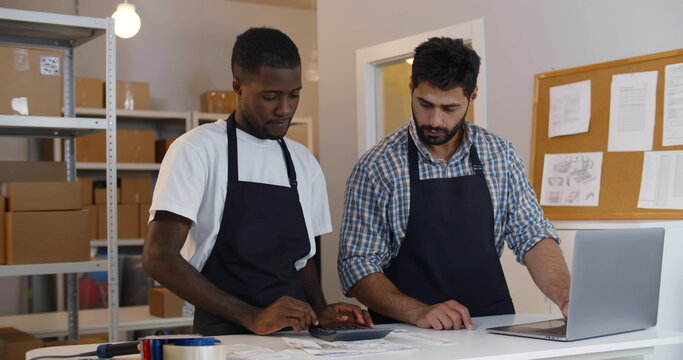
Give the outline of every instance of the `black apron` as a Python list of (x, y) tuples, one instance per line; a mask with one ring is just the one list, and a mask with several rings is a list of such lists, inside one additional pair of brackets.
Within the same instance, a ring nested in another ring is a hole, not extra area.
[[(305, 301), (303, 284), (293, 264), (310, 252), (310, 246), (308, 234), (298, 195), (295, 169), (289, 152), (283, 139), (278, 140), (286, 163), (290, 187), (259, 183), (238, 181), (237, 140), (233, 113), (227, 120), (228, 154), (228, 188), (220, 227), (215, 244), (202, 272), (207, 279), (222, 290), (256, 307), (266, 307), (285, 295)], [(196, 307), (194, 318), (194, 332), (204, 335), (219, 335), (249, 333), (247, 329)]]
[[(475, 145), (470, 147), (470, 158), (475, 174), (462, 177), (419, 180), (418, 151), (410, 135), (408, 135), (408, 153), (410, 180), (410, 211), (406, 234), (398, 254), (385, 270), (385, 274), (401, 292), (429, 305), (440, 303), (452, 299), (467, 307), (472, 317), (515, 313), (494, 241), (494, 226), (492, 202)], [(393, 319), (372, 313), (376, 323), (398, 322)]]

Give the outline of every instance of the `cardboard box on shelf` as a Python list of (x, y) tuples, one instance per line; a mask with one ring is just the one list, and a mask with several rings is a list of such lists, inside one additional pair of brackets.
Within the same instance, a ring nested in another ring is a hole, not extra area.
[(0, 196), (0, 265), (5, 264), (5, 197)]
[[(90, 108), (104, 108), (104, 88), (102, 80), (94, 78), (86, 78), (76, 77), (74, 83), (75, 83), (74, 98), (75, 107)], [(61, 96), (61, 102), (63, 102), (63, 90)]]
[(44, 161), (0, 161), (0, 182), (23, 181), (67, 181), (66, 170), (66, 162)]
[(151, 202), (152, 194), (152, 179), (149, 177), (123, 177), (121, 180), (121, 202), (125, 204), (132, 204), (147, 203)]
[(0, 45), (0, 79), (2, 79), (2, 86), (0, 86), (0, 114), (15, 115), (48, 116), (61, 116), (62, 103), (60, 101), (60, 96), (62, 85), (62, 50), (56, 50)]
[(83, 210), (88, 211), (89, 217), (89, 239), (94, 240), (98, 238), (97, 227), (98, 229), (98, 213), (96, 205), (83, 205)]
[[(117, 140), (117, 162), (155, 163), (155, 134), (154, 130), (140, 130), (118, 129), (116, 134)], [(106, 136), (105, 132), (98, 133), (76, 138), (76, 161), (81, 162), (106, 162)]]
[(116, 89), (117, 107), (118, 109), (133, 110), (149, 110), (150, 106), (150, 85), (146, 82), (133, 82), (117, 81)]
[(29, 211), (70, 210), (77, 210), (81, 208), (82, 204), (81, 196), (82, 194), (81, 184), (76, 181), (34, 181), (30, 182), (10, 182), (4, 183), (3, 195), (7, 196), (8, 211), (14, 212)]
[(232, 91), (211, 90), (205, 92), (200, 95), (200, 109), (202, 112), (217, 113), (222, 113), (226, 114), (231, 113), (236, 109), (236, 94)]
[(140, 238), (145, 239), (146, 237), (149, 218), (150, 216), (149, 212), (151, 205), (150, 203), (143, 203), (139, 204), (139, 215), (140, 223), (139, 221), (140, 233)]
[[(99, 205), (106, 204), (107, 193), (105, 188), (98, 187), (93, 190), (94, 198), (94, 203), (95, 205)], [(121, 189), (117, 187), (117, 203), (121, 203)]]
[[(137, 204), (120, 204), (117, 208), (118, 236), (119, 239), (135, 239), (139, 238), (139, 209)], [(97, 205), (97, 234), (98, 239), (107, 239), (107, 210), (106, 205)]]
[(156, 140), (156, 150), (155, 155), (156, 159), (155, 159), (157, 163), (161, 163), (163, 159), (163, 158), (171, 145), (175, 139), (163, 139), (159, 140)]
[(48, 211), (26, 212), (5, 212), (6, 225), (6, 263), (12, 265), (21, 264), (30, 264), (79, 261), (90, 261), (89, 232), (89, 216), (87, 211), (77, 210), (75, 211)]
[(0, 359), (9, 360), (25, 360), (27, 351), (43, 347), (43, 341), (35, 336), (25, 333), (13, 327), (2, 327), (0, 330)]
[(82, 177), (77, 179), (77, 180), (81, 185), (82, 194), (81, 195), (82, 204), (87, 205), (93, 205), (93, 182), (92, 178), (86, 177)]
[(149, 292), (149, 302), (150, 314), (159, 317), (181, 317), (182, 315), (183, 300), (166, 288), (152, 288)]

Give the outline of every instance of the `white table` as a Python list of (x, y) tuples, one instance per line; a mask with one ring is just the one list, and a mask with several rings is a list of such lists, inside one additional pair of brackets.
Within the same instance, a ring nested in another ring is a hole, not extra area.
[[(437, 332), (429, 329), (421, 329), (405, 324), (394, 324), (393, 327), (424, 334), (446, 338), (458, 343), (453, 345), (420, 345), (401, 338), (392, 338), (390, 334), (386, 339), (399, 343), (419, 346), (416, 350), (353, 357), (353, 359), (427, 359), (431, 360), (444, 359), (484, 359), (488, 360), (541, 359), (555, 358), (570, 359), (603, 359), (644, 354), (646, 359), (657, 357), (658, 349), (674, 344), (683, 344), (683, 333), (652, 328), (640, 331), (571, 342), (558, 342), (535, 339), (489, 334), (484, 329), (488, 327), (544, 320), (553, 318), (547, 315), (533, 314), (521, 314), (474, 318), (475, 330), (471, 331), (462, 330)], [(222, 342), (228, 344), (243, 344), (264, 347), (277, 351), (288, 350), (287, 345), (282, 341), (282, 337), (310, 337), (307, 333), (285, 332), (267, 336), (241, 335), (218, 336)], [(95, 350), (96, 345), (77, 345), (38, 349), (28, 352), (26, 359), (42, 355), (71, 354)], [(288, 352), (295, 359), (309, 359), (316, 358), (298, 350)], [(677, 358), (666, 354), (663, 359)], [(140, 357), (130, 356), (131, 359)]]

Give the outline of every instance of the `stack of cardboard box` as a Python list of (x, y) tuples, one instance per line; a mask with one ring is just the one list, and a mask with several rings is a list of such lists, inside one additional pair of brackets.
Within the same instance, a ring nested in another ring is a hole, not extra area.
[(86, 261), (90, 259), (88, 232), (89, 213), (81, 208), (81, 185), (77, 182), (66, 181), (66, 164), (59, 162), (0, 162), (0, 180), (3, 199), (1, 208), (6, 208), (4, 215), (4, 248), (5, 252), (0, 261), (7, 264), (27, 264), (78, 261)]
[[(117, 209), (118, 239), (127, 239), (144, 238), (146, 234), (148, 217), (152, 194), (152, 179), (148, 177), (125, 177), (120, 179), (120, 187), (117, 187)], [(89, 179), (81, 179), (84, 202), (83, 207), (91, 209), (94, 216), (91, 220), (95, 226), (91, 226), (91, 239), (107, 239), (107, 223), (106, 188), (103, 182), (94, 183)]]
[[(149, 130), (117, 129), (116, 134), (117, 150), (117, 162), (126, 163), (155, 163), (155, 130)], [(106, 133), (102, 132), (81, 137), (76, 139), (76, 160), (79, 162), (106, 162)]]

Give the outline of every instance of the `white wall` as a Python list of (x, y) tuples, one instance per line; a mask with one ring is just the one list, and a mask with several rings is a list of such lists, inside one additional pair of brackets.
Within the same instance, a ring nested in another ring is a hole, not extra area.
[(354, 164), (356, 148), (355, 53), (357, 49), (483, 17), (485, 21), (488, 87), (488, 128), (511, 141), (528, 165), (530, 150), (533, 82), (534, 74), (679, 48), (683, 46), (683, 27), (679, 16), (683, 13), (683, 3), (679, 0), (582, 0), (566, 1), (532, 0), (499, 1), (435, 0), (410, 1), (380, 0), (318, 0), (318, 31), (320, 58), (320, 160), (327, 179), (334, 233), (323, 237), (322, 255), (325, 266), (322, 272), (324, 290), (329, 300), (342, 300), (336, 270), (337, 246), (343, 208), (344, 183)]
[[(277, 28), (289, 35), (298, 46), (305, 72), (314, 43), (314, 31), (315, 13), (311, 11), (222, 0), (131, 0), (142, 20), (141, 31), (132, 39), (117, 39), (117, 79), (124, 81), (141, 81), (150, 83), (151, 109), (156, 110), (185, 111), (199, 110), (199, 95), (207, 90), (231, 90), (230, 56), (235, 37), (248, 28), (254, 26), (267, 26)], [(75, 76), (105, 79), (104, 40), (99, 38), (75, 49)], [(0, 0), (0, 7), (75, 15), (75, 0)], [(100, 17), (111, 16), (120, 0), (79, 0), (79, 14), (83, 16)], [(301, 101), (296, 116), (311, 116), (317, 119), (318, 99), (317, 84), (304, 79)]]

